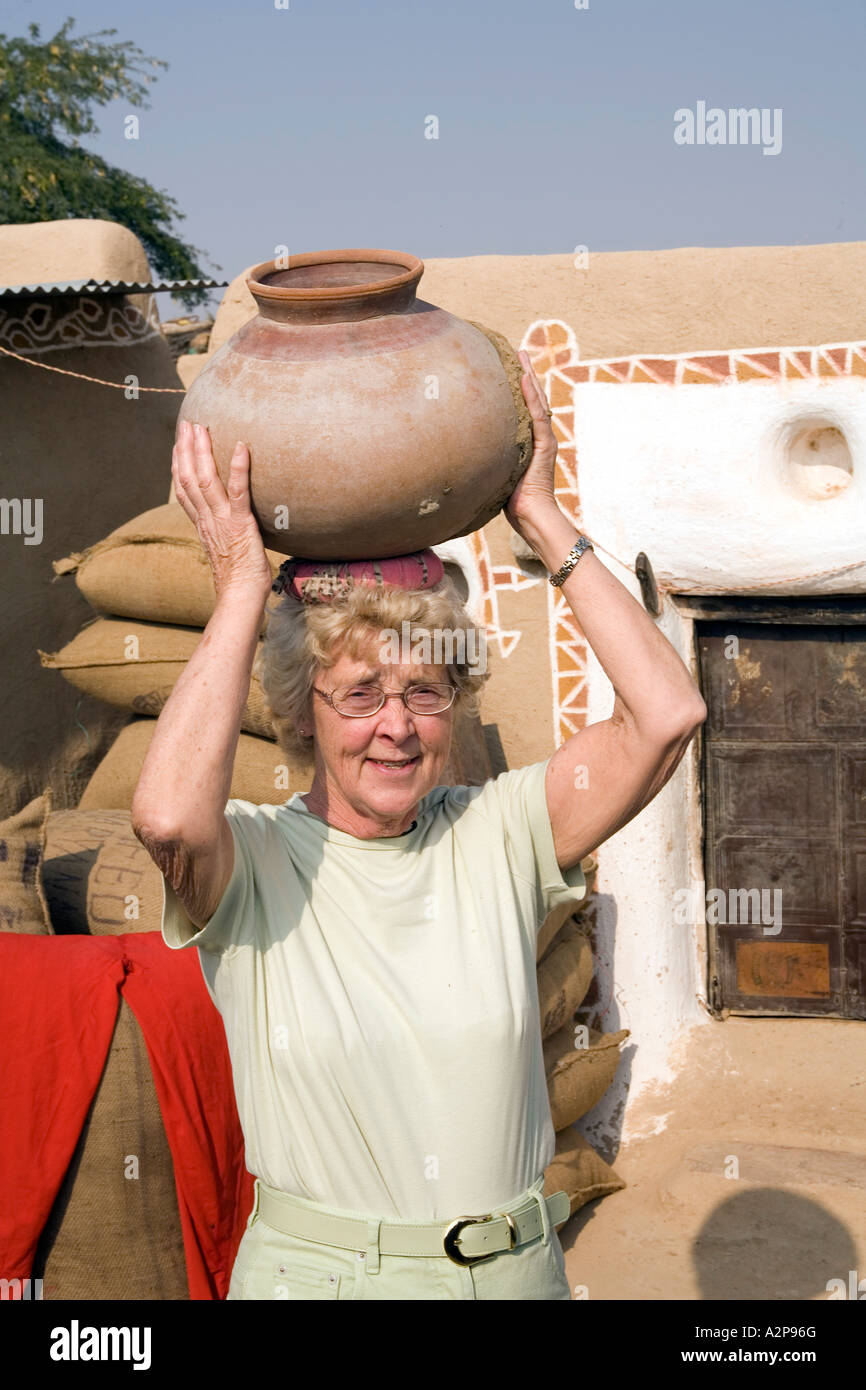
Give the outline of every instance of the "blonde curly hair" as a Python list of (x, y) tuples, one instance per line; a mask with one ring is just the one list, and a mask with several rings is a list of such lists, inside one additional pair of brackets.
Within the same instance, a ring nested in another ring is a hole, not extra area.
[[(314, 736), (300, 734), (297, 723), (310, 718), (310, 701), (317, 670), (330, 668), (345, 654), (358, 661), (369, 659), (371, 648), (384, 631), (403, 634), (407, 622), (410, 643), (436, 632), (451, 634), (451, 654), (484, 652), (485, 631), (471, 619), (451, 578), (446, 574), (433, 588), (411, 591), (391, 585), (360, 585), (328, 603), (301, 603), (287, 595), (269, 610), (267, 629), (253, 668), (260, 681), (279, 746), (287, 753), (309, 755)], [(486, 665), (475, 660), (443, 662), (457, 691), (454, 704), (456, 719), (478, 714), (481, 691), (488, 677)]]

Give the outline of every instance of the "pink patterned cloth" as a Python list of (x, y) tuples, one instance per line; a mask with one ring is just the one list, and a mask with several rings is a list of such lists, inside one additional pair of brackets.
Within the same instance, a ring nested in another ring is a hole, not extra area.
[(431, 588), (440, 581), (444, 573), (443, 563), (433, 550), (425, 549), (411, 554), (381, 559), (364, 559), (353, 561), (288, 560), (283, 563), (272, 586), (274, 592), (287, 594), (304, 603), (327, 603), (346, 594), (359, 584), (371, 587), (390, 585), (409, 590)]

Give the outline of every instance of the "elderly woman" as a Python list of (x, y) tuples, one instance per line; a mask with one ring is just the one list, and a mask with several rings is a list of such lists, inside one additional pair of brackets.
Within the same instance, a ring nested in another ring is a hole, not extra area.
[[(556, 445), (544, 394), (524, 353), (522, 388), (533, 418), (534, 456), (505, 513), (552, 574), (616, 690), (611, 716), (576, 733), (545, 761), (501, 774), (478, 787), (440, 785), (457, 719), (476, 702), (484, 674), (414, 643), (436, 631), (472, 633), (472, 624), (433, 553), (343, 568), (343, 583), (304, 580), (293, 563), (285, 566), (287, 591), (269, 618), (262, 662), (263, 685), (284, 747), (304, 739), (316, 762), (311, 791), (272, 806), (229, 799), (234, 754), (272, 574), (250, 504), (248, 451), (237, 446), (226, 490), (216, 473), (206, 429), (182, 427), (172, 463), (177, 498), (195, 524), (213, 570), (217, 601), (204, 635), (160, 715), (131, 808), (135, 830), (164, 874), (163, 938), (173, 948), (196, 947), (209, 991), (223, 1018), (255, 1200), (231, 1275), (230, 1299), (569, 1299), (563, 1252), (555, 1229), (570, 1213), (566, 1193), (543, 1196), (544, 1170), (555, 1154), (540, 1035), (536, 979), (536, 931), (553, 905), (585, 895), (580, 860), (641, 811), (671, 776), (707, 710), (683, 662), (636, 601), (600, 562), (557, 505), (552, 487)], [(408, 631), (414, 648), (395, 652), (391, 636)]]

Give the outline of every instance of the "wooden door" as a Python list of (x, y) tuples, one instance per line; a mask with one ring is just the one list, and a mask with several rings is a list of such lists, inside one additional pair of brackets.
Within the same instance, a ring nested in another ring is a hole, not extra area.
[(740, 1013), (866, 1017), (866, 611), (861, 600), (740, 601), (736, 606), (693, 599), (701, 688), (709, 713), (701, 732), (710, 1003), (714, 1009)]

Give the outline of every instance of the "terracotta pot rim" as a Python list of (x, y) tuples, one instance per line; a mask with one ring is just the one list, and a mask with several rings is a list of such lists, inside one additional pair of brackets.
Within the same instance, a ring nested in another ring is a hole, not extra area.
[(276, 259), (255, 265), (246, 280), (247, 288), (258, 298), (295, 302), (329, 300), (348, 301), (373, 295), (391, 293), (398, 288), (420, 280), (424, 270), (424, 262), (410, 253), (371, 248), (344, 248), (289, 256), (289, 265), (279, 269), (290, 270), (304, 266), (349, 260), (371, 262), (392, 262), (406, 267), (402, 272), (384, 279), (344, 286), (300, 287), (278, 286), (266, 284), (258, 277), (277, 272)]

